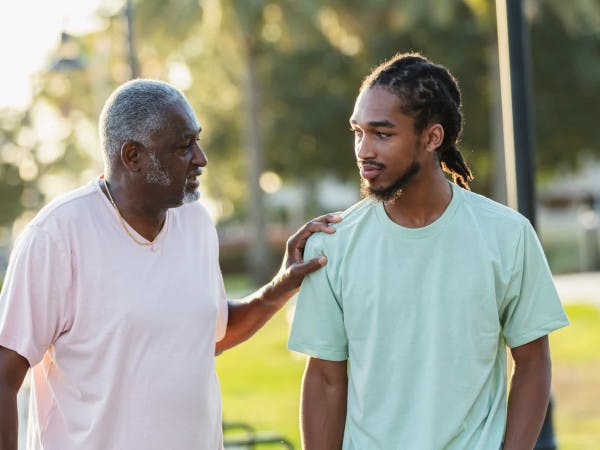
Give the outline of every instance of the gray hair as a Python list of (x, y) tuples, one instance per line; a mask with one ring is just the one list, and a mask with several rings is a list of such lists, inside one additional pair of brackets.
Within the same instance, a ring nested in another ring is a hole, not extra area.
[(188, 107), (193, 117), (193, 112), (182, 92), (169, 84), (161, 81), (148, 79), (136, 79), (123, 84), (114, 91), (107, 100), (100, 115), (99, 124), (99, 136), (107, 171), (109, 171), (115, 158), (120, 157), (120, 150), (123, 144), (128, 141), (136, 141), (145, 146), (150, 145), (152, 137), (155, 133), (162, 130), (165, 125), (163, 115), (165, 109), (172, 104), (181, 102)]

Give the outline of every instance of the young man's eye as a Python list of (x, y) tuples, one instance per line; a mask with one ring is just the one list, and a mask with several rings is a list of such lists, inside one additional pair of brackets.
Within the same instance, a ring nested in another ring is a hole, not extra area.
[(350, 128), (350, 131), (355, 135), (353, 136), (358, 137), (362, 136), (362, 131), (354, 128)]
[(377, 132), (376, 134), (378, 138), (382, 139), (386, 139), (391, 136), (390, 134), (381, 132)]

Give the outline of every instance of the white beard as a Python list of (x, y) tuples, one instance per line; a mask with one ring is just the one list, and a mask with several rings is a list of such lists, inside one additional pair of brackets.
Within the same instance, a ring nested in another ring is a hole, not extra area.
[(200, 193), (197, 189), (193, 191), (185, 191), (184, 193), (183, 202), (186, 203), (191, 203), (197, 201), (200, 197)]
[(149, 184), (157, 184), (163, 186), (168, 186), (172, 183), (172, 179), (164, 168), (160, 164), (154, 152), (148, 152), (151, 163), (151, 165), (145, 176), (145, 181)]

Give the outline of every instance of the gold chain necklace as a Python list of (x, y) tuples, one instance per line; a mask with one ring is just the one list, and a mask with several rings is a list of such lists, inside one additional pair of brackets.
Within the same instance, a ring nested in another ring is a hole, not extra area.
[(141, 246), (148, 246), (152, 247), (157, 239), (166, 227), (166, 217), (163, 226), (152, 242), (147, 242), (141, 241), (134, 236), (130, 231), (128, 225), (122, 216), (115, 202), (112, 197), (107, 183), (106, 178), (102, 178), (104, 186), (106, 190), (109, 199), (116, 212), (121, 225), (124, 230), (129, 237), (137, 244)]

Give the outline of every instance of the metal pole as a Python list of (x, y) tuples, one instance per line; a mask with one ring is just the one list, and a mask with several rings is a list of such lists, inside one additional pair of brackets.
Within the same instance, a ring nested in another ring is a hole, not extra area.
[(534, 179), (535, 179), (534, 148), (532, 128), (530, 48), (527, 23), (524, 16), (521, 0), (496, 0), (502, 104), (503, 128), (505, 150), (508, 205), (517, 210), (527, 217), (534, 226), (536, 225)]
[[(532, 119), (530, 47), (527, 23), (523, 11), (522, 0), (496, 0), (496, 7), (501, 86), (503, 128), (507, 192), (507, 204), (517, 210), (530, 220), (532, 226), (536, 226), (534, 181), (535, 177), (533, 128)], [(552, 416), (553, 403), (550, 399), (544, 422), (535, 447), (538, 450), (556, 450), (556, 444)]]

